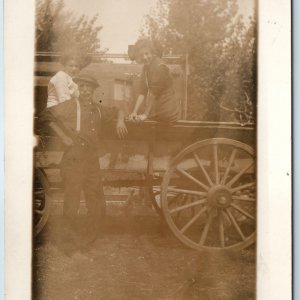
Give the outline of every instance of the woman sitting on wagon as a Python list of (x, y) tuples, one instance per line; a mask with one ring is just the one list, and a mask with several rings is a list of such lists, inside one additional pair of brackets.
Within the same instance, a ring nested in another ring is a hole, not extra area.
[[(132, 113), (130, 115), (130, 119), (143, 121), (147, 119), (163, 122), (176, 122), (179, 118), (179, 102), (174, 92), (172, 76), (169, 67), (161, 60), (162, 52), (161, 47), (156, 42), (155, 44), (149, 40), (140, 38), (132, 48), (129, 48), (129, 57), (139, 63), (143, 63), (144, 65), (140, 81), (139, 92), (135, 106)], [(146, 108), (143, 114), (138, 115), (139, 109), (147, 97)]]
[(79, 57), (74, 53), (65, 53), (61, 58), (60, 63), (62, 64), (63, 68), (56, 73), (50, 80), (48, 86), (48, 93), (47, 108), (48, 108), (73, 98), (79, 98), (79, 92), (77, 84), (72, 80), (79, 72), (81, 68), (79, 61)]

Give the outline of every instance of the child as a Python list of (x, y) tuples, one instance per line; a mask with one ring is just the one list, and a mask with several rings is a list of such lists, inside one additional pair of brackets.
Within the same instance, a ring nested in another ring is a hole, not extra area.
[(79, 59), (75, 55), (69, 54), (64, 54), (61, 59), (61, 64), (63, 65), (63, 69), (57, 72), (50, 80), (48, 87), (48, 95), (47, 106), (48, 108), (68, 100), (72, 98), (79, 98), (79, 92), (77, 84), (73, 82), (73, 78), (77, 75), (80, 69), (79, 64)]

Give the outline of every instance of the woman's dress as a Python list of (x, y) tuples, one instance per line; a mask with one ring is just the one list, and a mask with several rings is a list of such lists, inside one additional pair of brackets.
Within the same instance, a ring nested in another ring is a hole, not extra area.
[(149, 66), (144, 66), (141, 78), (140, 85), (140, 93), (146, 97), (154, 97), (153, 105), (151, 109), (150, 113), (148, 117), (150, 119), (162, 122), (174, 122), (179, 119), (180, 111), (179, 99), (176, 97), (173, 85), (173, 81), (171, 73), (169, 68), (163, 62), (160, 58), (154, 58)]

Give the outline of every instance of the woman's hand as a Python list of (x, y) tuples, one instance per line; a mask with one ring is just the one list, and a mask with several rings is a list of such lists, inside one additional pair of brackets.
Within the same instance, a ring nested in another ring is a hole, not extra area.
[(137, 116), (138, 121), (144, 121), (149, 117), (145, 114), (142, 114)]
[(126, 135), (128, 132), (125, 124), (123, 120), (118, 120), (116, 127), (117, 133), (120, 139), (123, 139)]
[(132, 121), (136, 121), (137, 119), (137, 113), (134, 112), (132, 113), (128, 116), (128, 118), (131, 122)]
[(145, 96), (141, 94), (140, 94), (137, 99), (135, 106), (132, 112), (129, 116), (129, 120), (133, 121), (137, 121), (138, 117), (137, 112), (138, 114), (139, 109), (143, 102), (145, 98)]

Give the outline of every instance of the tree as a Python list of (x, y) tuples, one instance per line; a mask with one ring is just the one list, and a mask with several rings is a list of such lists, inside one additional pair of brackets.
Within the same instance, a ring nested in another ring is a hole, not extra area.
[(239, 14), (237, 0), (226, 1), (220, 0), (159, 0), (156, 8), (149, 15), (145, 16), (144, 26), (141, 32), (143, 36), (147, 36), (153, 39), (157, 39), (168, 49), (172, 49), (172, 53), (183, 54), (188, 54), (190, 70), (188, 90), (188, 119), (220, 120), (224, 115), (228, 119), (240, 120), (242, 115), (243, 122), (248, 122), (250, 117), (247, 112), (255, 101), (255, 92), (256, 76), (255, 72), (256, 62), (255, 20), (252, 20), (251, 25), (247, 27)]
[(100, 51), (100, 41), (98, 35), (102, 28), (101, 26), (97, 26), (98, 14), (91, 18), (84, 15), (77, 17), (65, 8), (64, 0), (37, 0), (36, 5), (36, 51), (59, 52), (63, 52), (71, 49), (75, 49), (79, 52), (86, 53), (94, 53)]
[(243, 34), (241, 35), (239, 40), (234, 39), (227, 45), (225, 59), (227, 70), (226, 76), (224, 78), (224, 85), (227, 87), (220, 99), (220, 107), (238, 120), (243, 123), (255, 121), (256, 101), (257, 83), (256, 85), (257, 75), (257, 45), (255, 35), (256, 37), (256, 22), (252, 19), (249, 27), (244, 29)]

